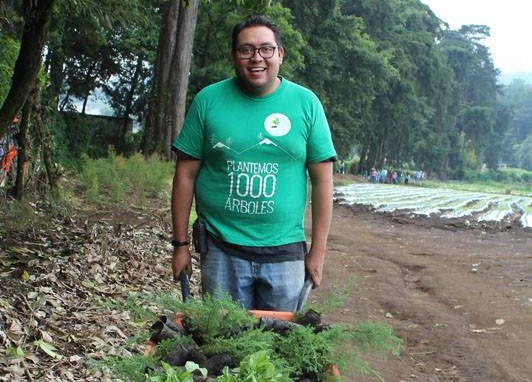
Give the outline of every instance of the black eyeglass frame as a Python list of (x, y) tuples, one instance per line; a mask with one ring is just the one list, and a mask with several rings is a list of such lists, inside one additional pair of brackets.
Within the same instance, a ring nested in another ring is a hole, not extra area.
[[(273, 57), (278, 46), (265, 45), (258, 48), (255, 47), (251, 45), (242, 45), (235, 49), (240, 59), (250, 59), (254, 57), (257, 51), (258, 51), (259, 55), (264, 59), (269, 59)], [(247, 49), (251, 50), (250, 54), (243, 54), (242, 49)], [(269, 55), (261, 50), (263, 50), (264, 48), (267, 52), (270, 48), (271, 50), (271, 54)]]

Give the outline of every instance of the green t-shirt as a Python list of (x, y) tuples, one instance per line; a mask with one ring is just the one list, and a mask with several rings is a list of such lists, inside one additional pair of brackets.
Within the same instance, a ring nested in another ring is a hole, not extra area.
[(237, 84), (236, 79), (232, 78), (210, 85), (197, 94), (187, 114), (182, 130), (173, 143), (173, 148), (203, 161), (195, 185), (196, 208), (206, 224), (207, 230), (225, 242), (246, 246), (276, 246), (305, 240), (304, 231), (304, 218), (307, 196), (307, 164), (326, 160), (336, 155), (332, 142), (329, 127), (321, 104), (316, 96), (309, 90), (283, 78), (276, 91), (266, 97), (251, 97), (242, 92)]

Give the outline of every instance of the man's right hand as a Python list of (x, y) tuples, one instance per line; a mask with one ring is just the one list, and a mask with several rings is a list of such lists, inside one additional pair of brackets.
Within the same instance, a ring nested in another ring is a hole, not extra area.
[(191, 255), (188, 246), (184, 246), (180, 247), (174, 248), (172, 258), (172, 265), (173, 277), (175, 281), (179, 280), (180, 273), (185, 270), (190, 277), (192, 273), (192, 268)]

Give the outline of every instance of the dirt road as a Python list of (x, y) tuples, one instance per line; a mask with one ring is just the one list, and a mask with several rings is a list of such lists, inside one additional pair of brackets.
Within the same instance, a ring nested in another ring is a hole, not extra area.
[[(318, 301), (326, 299), (334, 286), (342, 287), (351, 277), (355, 277), (351, 295), (344, 308), (328, 317), (333, 321), (356, 322), (369, 319), (386, 322), (393, 327), (397, 335), (405, 340), (405, 348), (400, 358), (390, 357), (386, 360), (374, 355), (372, 361), (387, 382), (413, 381), (502, 382), (521, 382), (532, 381), (532, 231), (515, 228), (497, 229), (482, 227), (467, 229), (427, 219), (412, 219), (407, 216), (387, 216), (369, 212), (363, 208), (354, 208), (336, 205), (335, 208), (323, 285), (310, 297)], [(377, 381), (375, 377), (352, 376), (353, 381)]]

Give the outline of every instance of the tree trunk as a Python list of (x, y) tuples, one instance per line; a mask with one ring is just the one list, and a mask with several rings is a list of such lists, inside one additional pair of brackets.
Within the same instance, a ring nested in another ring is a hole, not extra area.
[(137, 62), (136, 64), (134, 73), (132, 77), (128, 93), (126, 98), (121, 130), (122, 140), (123, 143), (121, 153), (124, 153), (126, 146), (125, 142), (126, 142), (128, 132), (130, 124), (129, 116), (132, 111), (134, 95), (137, 88), (144, 60), (144, 56), (140, 54), (137, 58)]
[(169, 83), (172, 96), (171, 102), (167, 106), (167, 112), (170, 117), (166, 126), (166, 130), (164, 146), (163, 145), (166, 158), (170, 158), (171, 154), (171, 145), (181, 128), (185, 117), (186, 99), (192, 55), (192, 50), (194, 39), (194, 35), (197, 21), (198, 1), (191, 1), (188, 7), (180, 12), (179, 18), (177, 46), (175, 50), (172, 62), (172, 67), (176, 69), (170, 72), (170, 76)]
[(13, 119), (24, 104), (29, 93), (34, 86), (40, 66), (42, 52), (50, 22), (52, 10), (55, 0), (24, 0), (25, 22), (19, 54), (14, 69), (11, 88), (0, 110), (0, 139), (6, 134)]
[[(50, 83), (43, 91), (42, 98), (45, 102), (46, 107), (50, 107), (52, 113), (58, 112), (59, 98), (64, 78), (64, 73), (65, 53), (63, 49), (63, 36), (59, 36), (59, 32), (51, 35), (47, 47), (48, 51), (45, 64), (46, 72), (49, 73)], [(55, 21), (55, 30), (64, 31), (64, 17), (60, 16)], [(64, 98), (68, 101), (68, 96)]]
[(14, 196), (16, 200), (22, 200), (24, 196), (25, 181), (27, 173), (27, 165), (29, 161), (30, 142), (29, 137), (29, 125), (31, 118), (31, 113), (33, 108), (34, 96), (30, 93), (26, 100), (22, 109), (22, 116), (17, 140), (18, 142), (17, 167)]
[(52, 152), (51, 135), (47, 125), (43, 121), (42, 115), (43, 111), (41, 107), (41, 96), (40, 89), (36, 89), (34, 103), (34, 117), (36, 128), (41, 144), (42, 159), (45, 167), (50, 190), (53, 196), (57, 196), (58, 192), (57, 181), (57, 173), (54, 165), (53, 164), (51, 153)]
[(171, 151), (170, 147), (172, 140), (177, 134), (184, 119), (189, 72), (190, 68), (194, 35), (197, 20), (198, 0), (190, 0), (187, 5), (180, 1), (170, 1), (165, 3), (161, 23), (161, 28), (156, 61), (154, 71), (154, 83), (150, 98), (150, 108), (142, 145), (145, 156), (156, 152), (170, 158)]
[(362, 173), (364, 169), (368, 171), (369, 174), (370, 168), (368, 160), (369, 144), (366, 142), (364, 142), (361, 150), (360, 151), (360, 158), (359, 163), (357, 168), (357, 172), (358, 174)]

